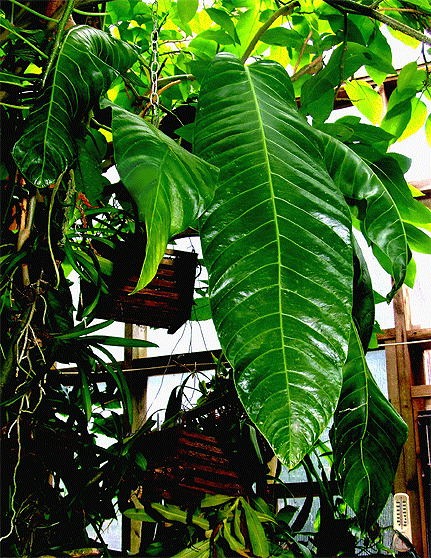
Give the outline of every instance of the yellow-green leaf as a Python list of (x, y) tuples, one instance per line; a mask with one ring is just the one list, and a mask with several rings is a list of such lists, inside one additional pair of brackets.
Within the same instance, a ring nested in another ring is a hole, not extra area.
[(346, 92), (354, 106), (369, 120), (374, 124), (380, 123), (384, 113), (384, 108), (382, 99), (378, 93), (365, 81), (355, 81), (347, 82), (344, 87)]
[(398, 140), (401, 141), (412, 135), (418, 131), (424, 124), (427, 118), (427, 108), (423, 101), (417, 98), (413, 98), (412, 103), (411, 118), (404, 131)]

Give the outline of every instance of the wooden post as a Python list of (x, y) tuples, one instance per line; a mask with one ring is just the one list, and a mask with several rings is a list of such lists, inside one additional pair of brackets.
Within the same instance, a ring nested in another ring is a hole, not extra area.
[[(146, 420), (147, 400), (147, 389), (148, 375), (143, 371), (136, 371), (126, 375), (127, 382), (131, 395), (133, 410), (133, 420), (130, 428), (132, 433), (138, 430)], [(131, 554), (138, 554), (140, 549), (142, 528), (142, 521), (132, 520), (123, 524), (123, 552), (126, 545)], [(124, 364), (125, 369), (132, 367), (132, 360), (140, 358), (147, 358), (147, 348), (133, 348), (125, 347)], [(125, 324), (125, 338), (147, 339), (147, 326), (129, 324)], [(126, 528), (130, 525), (130, 531)]]
[(401, 456), (399, 465), (394, 484), (395, 493), (402, 492), (408, 494), (410, 499), (410, 510), (412, 526), (412, 542), (418, 554), (423, 557), (425, 548), (422, 539), (421, 512), (420, 505), (416, 450), (417, 446), (416, 435), (417, 430), (414, 419), (414, 413), (411, 396), (411, 390), (414, 383), (408, 346), (407, 330), (411, 329), (410, 311), (407, 287), (403, 286), (394, 298), (395, 332), (396, 345), (386, 347), (386, 353), (389, 397), (392, 404), (400, 414), (409, 428), (409, 435)]

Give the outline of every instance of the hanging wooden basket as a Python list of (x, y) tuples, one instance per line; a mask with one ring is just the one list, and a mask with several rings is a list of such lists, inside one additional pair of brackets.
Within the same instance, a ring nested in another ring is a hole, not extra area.
[[(191, 311), (197, 264), (197, 254), (174, 250), (166, 250), (155, 277), (145, 288), (131, 295), (139, 279), (139, 273), (132, 271), (130, 276), (126, 276), (119, 286), (113, 285), (109, 295), (101, 294), (95, 312), (95, 318), (112, 319), (116, 321), (167, 329), (169, 333), (173, 333), (191, 317)], [(81, 309), (86, 307), (94, 298), (96, 294), (96, 286), (86, 281), (81, 281)]]
[(216, 438), (188, 429), (183, 426), (177, 426), (163, 430), (152, 432), (144, 436), (142, 440), (146, 449), (151, 448), (147, 455), (147, 470), (143, 472), (141, 482), (146, 498), (153, 499), (161, 498), (170, 502), (181, 503), (200, 500), (205, 494), (225, 494), (231, 496), (245, 495), (245, 490), (241, 485), (239, 477), (231, 468), (229, 461), (225, 455)]

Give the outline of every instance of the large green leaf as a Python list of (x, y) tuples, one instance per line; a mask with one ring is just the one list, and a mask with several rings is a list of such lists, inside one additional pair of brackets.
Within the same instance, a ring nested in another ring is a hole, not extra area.
[(144, 262), (135, 292), (145, 287), (152, 279), (162, 258), (169, 240), (174, 235), (180, 233), (197, 220), (213, 197), (218, 170), (201, 159), (190, 153), (156, 128), (139, 117), (113, 104), (112, 127), (115, 158), (120, 176), (124, 184), (138, 205), (139, 219), (145, 222), (147, 237)]
[(86, 26), (79, 26), (71, 29), (64, 40), (54, 67), (26, 122), (24, 133), (14, 147), (13, 154), (19, 168), (27, 180), (39, 187), (49, 186), (72, 164), (76, 156), (74, 137), (79, 134), (79, 128), (84, 118), (117, 76), (126, 72), (137, 59), (137, 53), (131, 45), (115, 39), (105, 32)]
[(349, 208), (329, 175), (319, 150), (322, 142), (297, 111), (289, 78), (282, 66), (274, 62), (259, 61), (246, 68), (234, 55), (222, 53), (213, 60), (202, 85), (195, 131), (195, 149), (198, 154), (221, 169), (214, 202), (201, 220), (201, 235), (205, 262), (210, 276), (211, 303), (214, 321), (222, 347), (234, 368), (239, 395), (250, 416), (266, 437), (281, 460), (290, 466), (300, 461), (322, 432), (335, 409), (341, 388), (342, 368), (347, 352), (352, 304), (352, 255)]
[(343, 372), (343, 386), (340, 400), (334, 418), (334, 426), (331, 433), (332, 446), (334, 450), (334, 464), (340, 483), (343, 497), (357, 515), (363, 528), (368, 528), (377, 520), (384, 507), (393, 487), (393, 482), (402, 448), (407, 438), (407, 426), (377, 386), (368, 368), (358, 335), (353, 325), (351, 335), (348, 357)]
[(388, 257), (391, 264), (391, 273), (394, 279), (394, 285), (387, 297), (389, 301), (404, 282), (407, 266), (411, 256), (403, 223), (397, 206), (384, 185), (363, 160), (347, 146), (332, 137), (321, 134), (324, 144), (324, 155), (328, 170), (330, 174), (343, 194), (357, 212), (357, 217), (362, 221), (368, 238)]

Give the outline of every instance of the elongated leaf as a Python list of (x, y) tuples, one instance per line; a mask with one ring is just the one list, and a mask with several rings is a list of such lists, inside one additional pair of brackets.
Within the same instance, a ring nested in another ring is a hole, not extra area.
[(118, 75), (126, 72), (138, 58), (133, 47), (112, 37), (104, 32), (88, 26), (79, 26), (71, 29), (64, 40), (54, 67), (26, 122), (25, 131), (13, 150), (14, 158), (23, 175), (31, 182), (39, 187), (50, 186), (73, 162), (76, 155), (74, 136), (79, 134), (79, 126), (86, 115)]
[(241, 497), (240, 501), (245, 514), (248, 535), (251, 545), (253, 554), (262, 558), (266, 558), (270, 555), (269, 548), (269, 544), (265, 532), (256, 512), (245, 499)]
[(394, 279), (394, 285), (387, 297), (390, 301), (405, 279), (407, 266), (411, 256), (403, 223), (397, 207), (385, 186), (362, 159), (348, 147), (329, 136), (323, 137), (322, 133), (322, 139), (325, 144), (324, 151), (325, 160), (330, 174), (342, 192), (349, 201), (358, 211), (358, 217), (363, 223), (368, 237), (390, 259), (392, 268), (391, 273)]
[(400, 167), (398, 160), (394, 158), (393, 154), (389, 154), (374, 163), (369, 164), (373, 171), (377, 174), (396, 204), (397, 207), (404, 222), (431, 229), (431, 210), (423, 204), (413, 198), (410, 188), (405, 179), (403, 171)]
[(347, 351), (352, 303), (352, 254), (349, 210), (342, 196), (328, 174), (318, 148), (320, 140), (313, 141), (314, 131), (299, 114), (293, 99), (293, 88), (283, 67), (274, 62), (257, 62), (245, 68), (234, 55), (222, 53), (213, 60), (202, 86), (195, 130), (195, 149), (198, 154), (221, 168), (220, 179), (213, 204), (200, 220), (204, 260), (210, 276), (211, 303), (214, 321), (222, 347), (235, 370), (235, 380), (240, 397), (249, 415), (268, 440), (281, 460), (290, 467), (300, 461), (323, 431), (336, 406), (341, 387), (343, 365)]
[(139, 509), (131, 508), (124, 511), (123, 514), (127, 518), (139, 521), (147, 522), (152, 523), (157, 523), (157, 521), (148, 514), (146, 513), (144, 509)]
[(134, 292), (143, 288), (153, 279), (166, 248), (169, 239), (174, 235), (183, 231), (197, 219), (212, 200), (218, 171), (213, 167), (181, 147), (170, 138), (142, 119), (112, 104), (113, 115), (112, 126), (115, 155), (118, 171), (124, 184), (138, 205), (140, 219), (146, 224), (147, 242), (145, 249), (145, 258), (138, 283)]
[(393, 482), (402, 448), (407, 438), (407, 426), (380, 390), (372, 377), (367, 365), (356, 330), (352, 327), (348, 358), (343, 372), (344, 378), (341, 396), (334, 419), (334, 426), (331, 434), (332, 446), (334, 450), (334, 466), (339, 478), (343, 497), (359, 517), (362, 528), (368, 528), (377, 520), (384, 507), (393, 487)]
[(361, 342), (365, 352), (367, 351), (373, 331), (375, 319), (375, 306), (371, 279), (366, 262), (359, 245), (354, 238), (354, 273), (353, 296), (353, 301), (352, 316), (358, 331)]

